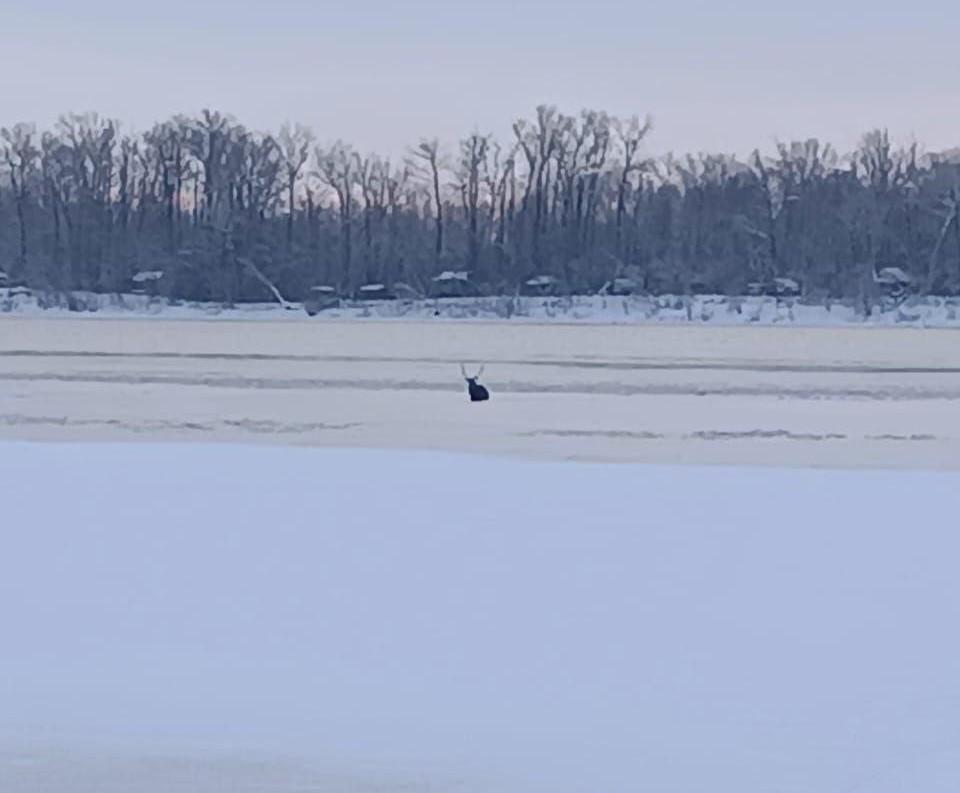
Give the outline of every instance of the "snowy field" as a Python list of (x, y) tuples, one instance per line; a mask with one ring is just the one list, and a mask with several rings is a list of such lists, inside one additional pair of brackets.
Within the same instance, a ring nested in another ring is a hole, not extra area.
[[(293, 320), (281, 322), (46, 318), (7, 318), (0, 319), (0, 438), (55, 440), (194, 440), (493, 453), (529, 458), (684, 463), (782, 464), (839, 467), (955, 468), (960, 464), (960, 338), (955, 330), (870, 327), (823, 328), (670, 326)], [(467, 403), (459, 363), (482, 364), (494, 398), (484, 406)]]
[[(552, 323), (189, 320), (53, 316), (0, 318), (0, 478), (6, 495), (0, 527), (0, 793), (633, 793), (955, 793), (960, 775), (960, 585), (955, 514), (960, 506), (960, 343), (947, 329), (650, 326)], [(485, 366), (493, 400), (481, 406), (466, 402), (459, 362)]]
[(667, 793), (955, 793), (960, 775), (960, 580), (956, 574), (958, 481), (956, 473), (566, 464), (447, 454), (203, 444), (37, 444), (0, 442), (0, 478), (6, 492), (0, 565), (0, 789), (6, 793), (315, 793), (370, 792), (611, 793), (645, 790)]

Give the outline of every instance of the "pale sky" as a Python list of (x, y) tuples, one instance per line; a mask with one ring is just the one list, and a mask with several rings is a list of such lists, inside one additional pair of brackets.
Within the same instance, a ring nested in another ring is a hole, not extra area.
[(263, 0), (150, 0), (6, 0), (0, 9), (0, 127), (26, 119), (48, 126), (61, 112), (94, 110), (138, 131), (173, 114), (211, 107), (230, 113), (253, 128), (272, 131), (288, 120), (311, 124), (322, 142), (342, 138), (365, 150), (398, 153), (424, 135), (451, 143), (474, 128), (507, 136), (512, 120), (546, 101), (572, 113), (586, 106), (623, 115), (651, 113), (655, 121), (650, 152), (722, 151), (744, 153), (755, 147), (770, 148), (775, 140), (819, 136), (847, 149), (868, 129), (886, 125), (899, 141), (917, 139), (928, 151), (960, 146), (960, 12), (954, 2), (809, 1), (801, 3), (749, 0), (728, 3), (680, 0), (652, 3), (625, 0), (440, 2), (433, 0)]

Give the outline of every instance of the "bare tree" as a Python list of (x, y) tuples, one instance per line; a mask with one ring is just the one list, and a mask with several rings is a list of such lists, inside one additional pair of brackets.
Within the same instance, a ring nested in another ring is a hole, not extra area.
[(622, 262), (627, 259), (624, 235), (624, 219), (626, 215), (628, 198), (638, 190), (641, 182), (634, 183), (633, 177), (642, 173), (647, 164), (639, 159), (639, 151), (644, 139), (652, 128), (652, 120), (648, 117), (641, 123), (639, 116), (634, 116), (625, 122), (615, 120), (612, 125), (617, 135), (621, 148), (620, 176), (617, 187), (616, 228), (617, 243), (619, 256)]
[(957, 272), (956, 277), (960, 282), (960, 189), (956, 186), (952, 186), (941, 198), (937, 209), (942, 222), (930, 255), (927, 271), (927, 288), (931, 289), (934, 284), (937, 271), (937, 265), (940, 253), (949, 233), (952, 228), (954, 230), (957, 250)]
[(785, 202), (784, 185), (774, 167), (764, 159), (756, 149), (751, 158), (751, 164), (762, 196), (764, 211), (765, 229), (762, 233), (754, 232), (766, 241), (768, 248), (768, 259), (767, 264), (760, 276), (766, 280), (777, 275), (779, 262), (777, 241), (778, 225), (778, 219)]
[(316, 156), (319, 178), (336, 194), (341, 243), (341, 273), (346, 282), (351, 284), (352, 274), (352, 232), (356, 158), (350, 147), (338, 141), (329, 150), (317, 149)]
[(298, 124), (292, 128), (287, 124), (281, 128), (278, 140), (279, 148), (283, 161), (286, 181), (285, 185), (287, 194), (287, 244), (288, 250), (292, 248), (293, 242), (294, 222), (296, 211), (296, 193), (298, 181), (309, 158), (314, 139), (314, 134), (310, 129)]
[(398, 169), (376, 153), (358, 157), (346, 143), (316, 149), (306, 128), (287, 125), (274, 134), (254, 133), (232, 118), (214, 110), (164, 120), (143, 134), (121, 134), (118, 123), (92, 115), (70, 115), (42, 133), (24, 124), (4, 130), (0, 140), (0, 258), (11, 279), (39, 289), (123, 290), (137, 268), (164, 272), (157, 288), (172, 297), (233, 301), (305, 294), (321, 277), (347, 291), (369, 281), (418, 285), (441, 266), (469, 268), (479, 289), (490, 294), (516, 289), (534, 272), (559, 275), (571, 290), (592, 290), (627, 270), (649, 291), (708, 289), (731, 292), (776, 274), (799, 277), (808, 291), (852, 298), (882, 268), (903, 268), (920, 291), (960, 292), (960, 162), (950, 155), (920, 157), (916, 145), (898, 149), (884, 130), (871, 132), (846, 160), (816, 140), (782, 143), (745, 161), (717, 154), (648, 159), (642, 153), (650, 125), (640, 117), (617, 119), (597, 110), (568, 115), (544, 105), (528, 118), (517, 121), (506, 141), (479, 134), (465, 135), (449, 163), (438, 140), (422, 140)]
[[(467, 254), (466, 258), (468, 269), (473, 272), (477, 271), (480, 255), (480, 226), (482, 190), (488, 182), (488, 157), (490, 145), (490, 137), (474, 133), (460, 142), (460, 155), (456, 171), (456, 180), (467, 225)], [(493, 204), (492, 197), (488, 203)]]
[(29, 197), (29, 185), (39, 153), (35, 142), (36, 132), (34, 125), (22, 123), (13, 127), (0, 130), (0, 138), (3, 142), (3, 152), (9, 171), (9, 176), (15, 203), (19, 233), (19, 249), (15, 268), (11, 274), (11, 280), (17, 282), (24, 276), (27, 268), (28, 251), (27, 222), (26, 216)]
[(431, 181), (433, 210), (435, 215), (435, 230), (434, 263), (437, 267), (442, 259), (444, 251), (444, 222), (443, 201), (441, 191), (441, 171), (445, 168), (445, 164), (440, 154), (440, 145), (438, 140), (434, 139), (430, 140), (424, 138), (411, 153), (415, 160), (420, 160), (423, 164), (419, 170), (423, 172), (425, 168), (427, 178)]

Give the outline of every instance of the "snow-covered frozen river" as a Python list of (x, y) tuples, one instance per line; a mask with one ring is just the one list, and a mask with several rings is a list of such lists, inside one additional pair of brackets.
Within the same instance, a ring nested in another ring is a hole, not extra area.
[(630, 793), (634, 791), (770, 793), (955, 793), (960, 775), (960, 599), (957, 473), (555, 463), (427, 452), (317, 449), (215, 444), (37, 444), (0, 442), (0, 478), (5, 490), (0, 561), (0, 789), (5, 793), (464, 793)]
[[(818, 465), (849, 467), (957, 467), (960, 463), (960, 336), (953, 330), (886, 328), (694, 327), (428, 322), (359, 322), (6, 318), (0, 319), (0, 438), (67, 440), (220, 440), (348, 447), (437, 449), (578, 460)], [(486, 405), (467, 403), (459, 371), (459, 363), (486, 364), (485, 378), (495, 397)]]
[[(956, 521), (960, 500), (960, 336), (945, 330), (664, 327), (205, 320), (0, 319), (0, 475), (5, 498), (0, 525), (0, 790), (4, 793), (630, 793), (634, 791), (770, 793), (954, 793), (960, 774), (960, 586)], [(485, 363), (491, 402), (469, 404), (458, 371)]]

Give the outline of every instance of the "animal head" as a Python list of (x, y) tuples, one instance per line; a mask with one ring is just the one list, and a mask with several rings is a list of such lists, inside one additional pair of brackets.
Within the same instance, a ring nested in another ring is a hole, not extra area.
[(464, 378), (468, 384), (476, 384), (479, 379), (482, 375), (484, 370), (484, 366), (482, 365), (475, 375), (472, 376), (467, 373), (465, 367), (461, 362), (461, 371)]

